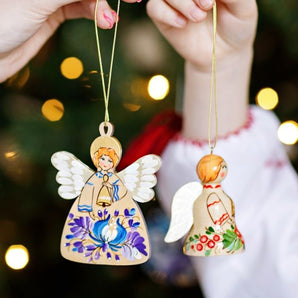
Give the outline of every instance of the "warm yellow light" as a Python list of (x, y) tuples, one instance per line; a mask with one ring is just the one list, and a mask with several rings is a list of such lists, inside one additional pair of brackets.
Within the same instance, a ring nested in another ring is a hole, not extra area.
[(25, 85), (28, 81), (30, 77), (30, 70), (28, 66), (18, 72), (10, 78), (8, 79), (6, 83), (8, 86), (12, 86), (17, 88), (21, 88), (25, 86)]
[(150, 96), (152, 98), (155, 100), (161, 100), (165, 98), (169, 92), (170, 85), (168, 79), (165, 77), (161, 75), (155, 75), (149, 80), (148, 87), (147, 89)]
[(256, 97), (256, 101), (258, 105), (264, 109), (269, 110), (270, 110), (274, 109), (277, 105), (279, 101), (278, 95), (276, 91), (271, 88), (262, 88), (258, 93)]
[(10, 159), (14, 158), (14, 156), (15, 158), (17, 153), (14, 151), (9, 151), (4, 153), (5, 158)]
[(64, 59), (61, 64), (60, 67), (61, 72), (63, 76), (69, 79), (76, 79), (80, 77), (83, 72), (83, 64), (80, 59), (79, 59), (75, 57), (69, 57), (65, 59)]
[(287, 145), (294, 145), (298, 140), (298, 123), (294, 121), (290, 120), (283, 123), (282, 123), (278, 129), (278, 137), (281, 142)]
[(27, 248), (22, 245), (11, 245), (7, 250), (5, 256), (5, 260), (7, 265), (13, 269), (17, 270), (22, 269), (28, 264), (29, 260), (29, 253), (27, 249)]
[(124, 108), (125, 108), (130, 111), (133, 112), (139, 111), (141, 107), (140, 105), (128, 103), (123, 103)]
[(63, 103), (56, 99), (50, 99), (45, 102), (44, 103), (41, 110), (44, 117), (50, 121), (59, 121), (63, 116), (64, 112), (64, 108)]

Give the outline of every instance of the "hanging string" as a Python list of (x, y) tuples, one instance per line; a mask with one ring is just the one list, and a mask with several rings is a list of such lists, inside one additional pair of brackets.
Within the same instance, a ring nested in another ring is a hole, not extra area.
[[(216, 2), (214, 2), (213, 11), (213, 31), (212, 60), (211, 78), (210, 87), (209, 109), (208, 126), (208, 139), (209, 147), (211, 151), (211, 155), (212, 154), (214, 149), (216, 146), (218, 135), (218, 121), (217, 100), (216, 79), (216, 44), (217, 22), (217, 11)], [(214, 106), (215, 128), (215, 136), (212, 145), (211, 134), (211, 121), (213, 110), (213, 106)]]
[[(105, 110), (105, 123), (110, 121), (109, 114), (109, 101), (111, 82), (113, 67), (114, 58), (115, 52), (116, 40), (118, 25), (118, 20), (115, 24), (113, 40), (112, 47), (110, 64), (108, 77), (108, 81), (107, 88), (106, 87), (105, 79), (104, 75), (102, 57), (101, 53), (99, 37), (98, 30), (97, 16), (98, 6), (99, 0), (96, 0), (95, 10), (94, 15), (94, 21), (96, 40), (97, 49), (101, 80), (104, 98)], [(117, 7), (117, 16), (119, 16), (120, 6), (120, 0), (118, 0)]]

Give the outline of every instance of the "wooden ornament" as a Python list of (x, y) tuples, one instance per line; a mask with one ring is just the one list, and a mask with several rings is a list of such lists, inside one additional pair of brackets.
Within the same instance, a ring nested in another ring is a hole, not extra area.
[(139, 159), (118, 174), (115, 169), (120, 160), (122, 151), (120, 142), (112, 136), (114, 129), (111, 123), (103, 122), (99, 128), (100, 136), (93, 141), (90, 150), (92, 160), (97, 169), (96, 173), (70, 153), (63, 151), (53, 154), (51, 159), (52, 163), (58, 170), (56, 181), (61, 184), (58, 190), (59, 195), (65, 199), (76, 199), (70, 210), (64, 226), (61, 241), (61, 253), (64, 258), (77, 262), (91, 264), (126, 265), (133, 265), (146, 262), (150, 255), (150, 247), (146, 223), (139, 207), (135, 201), (143, 203), (151, 200), (154, 196), (153, 188), (156, 183), (155, 174), (161, 166), (161, 159), (155, 155), (147, 155)]
[(226, 176), (228, 171), (226, 162), (219, 156), (211, 154), (203, 157), (196, 166), (197, 174), (202, 183), (196, 182), (192, 182), (185, 185), (180, 188), (173, 197), (170, 226), (167, 234), (165, 238), (165, 242), (173, 242), (178, 240), (187, 235), (184, 241), (183, 248), (184, 254), (192, 256), (205, 256), (228, 255), (243, 252), (245, 247), (244, 240), (235, 223), (235, 210), (233, 201), (222, 189), (221, 182)]

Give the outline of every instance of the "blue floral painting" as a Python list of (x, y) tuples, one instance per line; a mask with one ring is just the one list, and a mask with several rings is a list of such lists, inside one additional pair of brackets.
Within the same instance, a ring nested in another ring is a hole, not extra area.
[(144, 241), (146, 240), (139, 234), (140, 223), (136, 214), (135, 208), (125, 209), (122, 215), (117, 209), (111, 215), (107, 209), (101, 210), (98, 213), (98, 220), (94, 221), (88, 216), (83, 216), (75, 217), (71, 212), (69, 215), (69, 224), (71, 233), (66, 235), (66, 241), (65, 246), (69, 247), (72, 251), (84, 255), (90, 263), (95, 262), (101, 258), (105, 258), (108, 260), (113, 260), (120, 261), (121, 257), (129, 261), (138, 260), (148, 255)]

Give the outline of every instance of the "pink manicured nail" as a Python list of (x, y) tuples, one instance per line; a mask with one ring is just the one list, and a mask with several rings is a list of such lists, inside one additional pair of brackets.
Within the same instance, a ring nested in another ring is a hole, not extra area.
[(108, 23), (109, 25), (109, 29), (111, 29), (113, 27), (114, 23), (114, 19), (112, 14), (111, 11), (106, 9), (105, 11), (104, 9), (103, 15), (105, 19)]
[(143, 1), (142, 0), (138, 0), (135, 2), (139, 3)]
[(115, 11), (112, 10), (112, 14), (113, 16), (114, 22), (119, 22), (120, 18)]

